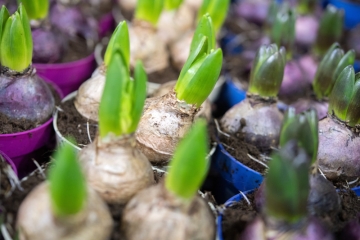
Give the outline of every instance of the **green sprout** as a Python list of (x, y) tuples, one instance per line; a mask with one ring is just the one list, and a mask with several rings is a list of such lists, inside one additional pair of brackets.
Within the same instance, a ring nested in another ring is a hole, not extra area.
[(267, 33), (271, 31), (270, 30), (275, 21), (277, 13), (280, 11), (280, 4), (276, 1), (271, 1), (267, 14), (266, 20), (265, 29)]
[(317, 0), (300, 0), (299, 2), (298, 0), (297, 10), (299, 14), (303, 15), (308, 14), (312, 14), (314, 11), (318, 3), (317, 4)]
[[(1, 41), (0, 52), (0, 57), (1, 65), (17, 72), (21, 72), (28, 68), (31, 64), (33, 47), (31, 31), (29, 21), (24, 6), (20, 3), (18, 10), (14, 14), (7, 18), (5, 26), (3, 29)], [(4, 9), (2, 12), (2, 23), (4, 23), (6, 17), (8, 12)]]
[(294, 9), (292, 9), (286, 4), (284, 4), (275, 15), (275, 18), (270, 31), (270, 36), (271, 42), (273, 42), (279, 46), (284, 46), (287, 50), (287, 58), (289, 61), (292, 57), (292, 52), (294, 44), (295, 38), (295, 27), (296, 15)]
[(320, 21), (319, 27), (315, 44), (314, 49), (315, 54), (319, 56), (323, 56), (329, 48), (334, 42), (338, 42), (341, 38), (343, 30), (343, 19), (344, 11), (333, 6), (333, 5), (329, 4), (326, 9)]
[(355, 74), (354, 68), (350, 65), (345, 67), (336, 81), (333, 89), (329, 97), (329, 105), (328, 114), (335, 114), (341, 121), (346, 121), (348, 126), (353, 127), (357, 126), (360, 122), (360, 73)]
[(308, 111), (304, 112), (300, 114), (295, 114), (295, 108), (290, 108), (285, 114), (280, 134), (280, 139), (279, 143), (280, 147), (284, 147), (289, 140), (296, 140), (299, 146), (304, 149), (311, 158), (311, 163), (316, 163), (319, 140), (318, 142), (318, 119), (317, 115), (316, 110), (312, 109)]
[(282, 82), (286, 60), (286, 51), (284, 47), (278, 48), (276, 44), (269, 45), (262, 45), (259, 49), (254, 60), (252, 68), (250, 75), (249, 92), (253, 94), (257, 94), (263, 97), (275, 97), (278, 93)]
[(276, 153), (272, 155), (272, 159), (269, 163), (269, 170), (265, 180), (265, 194), (266, 202), (265, 207), (266, 215), (290, 223), (296, 223), (303, 219), (307, 214), (307, 201), (310, 187), (309, 184), (309, 177), (310, 159), (306, 152), (301, 148), (298, 147), (295, 140), (291, 140)]
[(137, 62), (134, 71), (134, 81), (130, 77), (129, 70), (126, 64), (128, 62), (125, 57), (119, 49), (115, 49), (109, 64), (107, 68), (105, 85), (99, 108), (99, 129), (100, 137), (103, 139), (110, 134), (117, 136), (134, 133), (140, 120), (146, 96), (146, 88), (147, 76), (141, 62)]
[(195, 104), (198, 108), (204, 102), (214, 87), (220, 74), (222, 63), (222, 53), (221, 49), (214, 50), (215, 44), (215, 37), (212, 22), (209, 14), (205, 14), (200, 21), (195, 32), (191, 45), (189, 57), (183, 67), (175, 87), (175, 91), (179, 100), (183, 100), (189, 104)]
[(64, 217), (78, 213), (83, 209), (87, 198), (87, 192), (86, 181), (81, 168), (80, 164), (77, 159), (76, 153), (70, 144), (62, 144), (59, 149), (55, 152), (54, 159), (55, 161), (49, 172), (50, 196), (53, 210), (55, 215), (60, 217)]
[(35, 20), (40, 20), (46, 18), (48, 14), (49, 10), (49, 0), (17, 0), (20, 2), (24, 5), (27, 12), (29, 18)]
[(209, 167), (206, 157), (208, 150), (207, 132), (206, 121), (201, 119), (197, 120), (189, 131), (181, 141), (177, 147), (170, 163), (170, 168), (165, 180), (165, 185), (168, 190), (178, 196), (184, 199), (191, 199), (196, 193), (205, 179)]
[(230, 0), (203, 0), (203, 2), (199, 10), (198, 15), (198, 19), (201, 19), (204, 15), (208, 13), (211, 17), (215, 31), (215, 33), (219, 31), (227, 15), (227, 12), (230, 4)]
[(115, 49), (119, 49), (124, 57), (125, 63), (128, 70), (130, 67), (130, 44), (128, 27), (126, 21), (123, 21), (118, 24), (111, 37), (105, 53), (104, 60), (105, 65), (108, 66), (112, 57), (112, 55), (115, 51)]
[(164, 8), (168, 11), (174, 10), (180, 8), (178, 7), (182, 4), (183, 0), (163, 0), (165, 1), (164, 4)]
[(328, 50), (324, 56), (317, 69), (313, 83), (313, 89), (317, 98), (320, 99), (329, 96), (337, 79), (344, 68), (349, 65), (353, 65), (355, 60), (355, 50), (350, 50), (345, 55), (343, 51), (338, 43), (334, 43)]
[(164, 6), (164, 0), (138, 0), (135, 12), (135, 19), (142, 20), (150, 23), (154, 26), (156, 26)]

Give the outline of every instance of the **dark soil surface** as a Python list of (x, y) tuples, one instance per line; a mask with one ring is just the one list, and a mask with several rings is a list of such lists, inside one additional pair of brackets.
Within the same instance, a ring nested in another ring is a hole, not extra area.
[(94, 48), (96, 46), (89, 47), (87, 46), (86, 39), (82, 37), (78, 37), (75, 39), (69, 39), (65, 47), (65, 50), (62, 57), (59, 62), (60, 63), (65, 63), (74, 61), (82, 59), (88, 57), (92, 52), (93, 54)]
[(82, 148), (90, 143), (87, 128), (87, 124), (89, 124), (89, 130), (90, 136), (93, 141), (97, 132), (98, 127), (98, 123), (83, 117), (76, 109), (74, 103), (75, 98), (65, 102), (60, 105), (61, 111), (58, 112), (58, 116), (57, 125), (60, 132), (64, 137), (70, 136), (74, 137), (78, 146)]
[(224, 136), (223, 134), (219, 134), (221, 144), (222, 142), (224, 147), (237, 161), (238, 161), (252, 169), (262, 174), (264, 174), (266, 170), (266, 168), (262, 165), (251, 159), (248, 155), (248, 154), (252, 156), (257, 159), (260, 159), (260, 151), (253, 145), (245, 142), (245, 138), (244, 134), (240, 131), (234, 135), (230, 135), (230, 137)]
[[(20, 119), (16, 120), (8, 118), (7, 116), (1, 113), (0, 114), (0, 134), (8, 134), (13, 133), (26, 131), (38, 127), (38, 125), (25, 119)], [(59, 95), (54, 88), (53, 85), (48, 83), (48, 85), (55, 99), (55, 105), (58, 105), (61, 101), (61, 99)]]
[(157, 71), (153, 73), (148, 74), (148, 80), (149, 82), (158, 83), (162, 84), (173, 80), (177, 80), (179, 76), (179, 72), (170, 65), (170, 66), (165, 69), (161, 71)]
[(331, 181), (336, 188), (339, 189), (345, 189), (359, 187), (360, 185), (360, 178), (359, 180), (355, 182), (351, 182), (351, 180), (349, 184), (349, 181), (345, 181), (347, 180), (343, 178), (338, 178), (338, 179)]
[(222, 225), (223, 235), (224, 240), (233, 240), (238, 239), (240, 234), (245, 228), (248, 223), (255, 219), (257, 215), (257, 211), (255, 210), (254, 197), (254, 193), (246, 195), (249, 200), (251, 204), (250, 206), (246, 201), (235, 202), (224, 210), (223, 217)]
[[(240, 234), (246, 226), (246, 224), (253, 220), (258, 213), (256, 210), (254, 202), (254, 193), (246, 195), (250, 201), (252, 205), (248, 205), (246, 201), (237, 202), (233, 204), (224, 211), (223, 216), (222, 227), (224, 240), (233, 240), (237, 239)], [(360, 211), (360, 199), (354, 192), (349, 190), (348, 191), (344, 191), (339, 192), (342, 203), (342, 207), (341, 211), (337, 214), (330, 214), (326, 212), (320, 216), (316, 216), (330, 231), (336, 234), (339, 231), (350, 221), (356, 218)]]

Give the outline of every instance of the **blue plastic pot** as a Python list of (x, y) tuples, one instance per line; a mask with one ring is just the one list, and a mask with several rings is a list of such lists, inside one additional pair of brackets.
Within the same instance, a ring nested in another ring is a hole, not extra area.
[(223, 115), (228, 109), (229, 109), (246, 98), (246, 91), (237, 87), (234, 83), (230, 78), (227, 78), (220, 92), (219, 97), (217, 103), (221, 108), (221, 111)]
[(218, 145), (214, 154), (213, 157), (214, 166), (223, 179), (225, 179), (231, 186), (240, 191), (244, 192), (259, 187), (259, 186), (263, 180), (263, 176), (258, 172), (250, 168), (236, 160), (236, 159), (227, 152), (222, 144), (218, 144)]
[(353, 191), (359, 196), (360, 196), (360, 186), (358, 187), (352, 188)]
[[(218, 238), (219, 240), (223, 240), (222, 227), (222, 219), (223, 217), (221, 212), (217, 218), (217, 230)], [(234, 202), (240, 202), (243, 198), (242, 194), (237, 194), (229, 199), (225, 202), (224, 206), (227, 207)], [(255, 190), (252, 190), (244, 192), (245, 195), (252, 193)]]
[(347, 1), (348, 0), (328, 0), (328, 3), (331, 4), (340, 9), (344, 9), (345, 13), (344, 20), (345, 28), (350, 29), (354, 28), (354, 27), (360, 23), (360, 4)]
[[(354, 67), (355, 73), (358, 72), (360, 72), (360, 60), (356, 60), (354, 64)], [(360, 15), (360, 12), (359, 13)]]

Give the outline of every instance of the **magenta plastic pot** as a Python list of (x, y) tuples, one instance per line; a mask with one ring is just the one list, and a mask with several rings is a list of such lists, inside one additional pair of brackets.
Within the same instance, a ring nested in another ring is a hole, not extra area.
[(111, 12), (102, 16), (99, 21), (99, 34), (100, 38), (104, 37), (108, 33), (113, 31), (115, 27), (115, 21), (112, 12)]
[(92, 54), (87, 57), (79, 60), (67, 63), (44, 64), (34, 63), (33, 65), (36, 69), (39, 76), (52, 82), (56, 84), (60, 88), (64, 95), (66, 95), (78, 89), (81, 84), (90, 77), (92, 73), (96, 68), (96, 64), (94, 54)]
[(11, 167), (16, 175), (18, 175), (17, 169), (12, 159), (5, 154), (5, 153), (0, 150), (0, 156), (2, 156), (5, 160)]

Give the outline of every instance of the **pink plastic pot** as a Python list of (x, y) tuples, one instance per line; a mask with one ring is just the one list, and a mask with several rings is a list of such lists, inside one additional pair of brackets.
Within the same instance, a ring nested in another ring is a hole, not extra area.
[(5, 160), (12, 168), (15, 174), (17, 175), (18, 173), (17, 174), (17, 169), (14, 163), (11, 158), (6, 155), (5, 153), (0, 150), (0, 156), (2, 156)]
[(43, 64), (39, 64), (34, 63), (33, 65), (36, 69), (39, 76), (49, 80), (51, 82), (55, 83), (61, 90), (64, 95), (66, 95), (78, 89), (81, 84), (90, 77), (92, 73), (96, 68), (96, 64), (94, 54), (92, 54), (87, 57), (79, 60), (67, 63)]
[(99, 23), (99, 32), (100, 38), (104, 37), (106, 34), (113, 31), (115, 27), (115, 21), (112, 12), (106, 14), (100, 18)]

